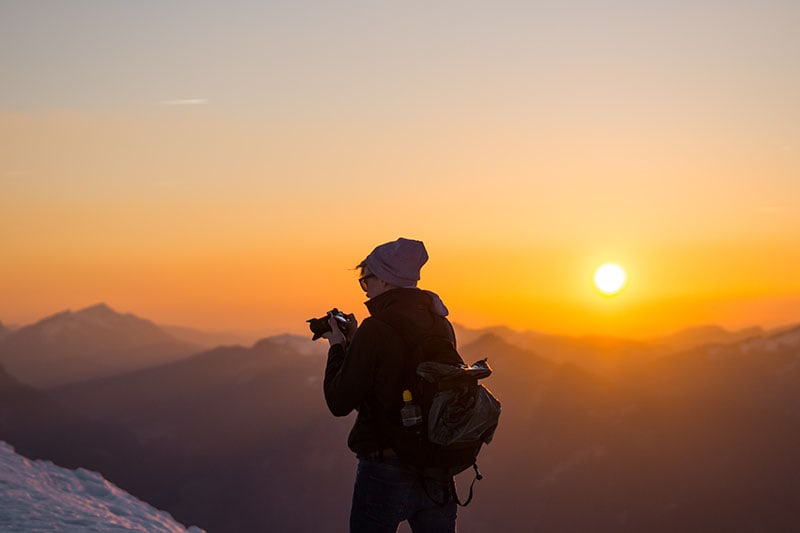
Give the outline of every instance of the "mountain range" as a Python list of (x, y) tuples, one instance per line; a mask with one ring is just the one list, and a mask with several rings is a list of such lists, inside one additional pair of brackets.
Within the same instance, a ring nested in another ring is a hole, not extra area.
[(43, 319), (33, 324), (7, 333), (0, 338), (0, 362), (16, 379), (40, 388), (46, 388), (89, 379), (117, 374), (170, 362), (197, 352), (199, 347), (179, 340), (166, 332), (153, 323), (130, 314), (119, 314), (103, 303), (76, 312), (64, 311)]
[[(496, 328), (478, 331), (459, 328), (460, 352), (469, 362), (486, 357), (496, 372), (484, 382), (503, 403), (503, 414), (494, 441), (484, 448), (478, 461), (485, 478), (476, 485), (476, 501), (459, 513), (459, 531), (724, 531), (785, 531), (794, 528), (799, 480), (800, 408), (800, 329), (729, 331), (708, 327), (650, 341), (581, 337), (561, 337)], [(323, 404), (321, 379), (325, 364), (325, 344), (292, 335), (267, 338), (249, 347), (220, 347), (138, 371), (51, 388), (45, 395), (0, 373), (0, 440), (38, 445), (39, 458), (56, 453), (70, 441), (68, 461), (91, 463), (110, 480), (177, 518), (213, 532), (261, 531), (339, 531), (346, 525), (355, 461), (345, 444), (353, 418), (336, 419)], [(462, 475), (458, 481), (462, 491), (472, 478)]]
[(517, 331), (506, 327), (500, 326), (477, 329), (470, 329), (456, 325), (457, 338), (461, 344), (467, 344), (487, 333), (494, 334), (513, 345), (542, 355), (555, 362), (572, 364), (593, 372), (608, 375), (627, 371), (630, 367), (645, 363), (660, 357), (695, 347), (712, 344), (726, 344), (749, 338), (755, 338), (772, 333), (757, 327), (747, 328), (735, 331), (729, 331), (717, 326), (704, 326), (688, 328), (669, 335), (643, 340), (633, 340), (599, 335), (567, 336), (547, 334), (534, 331)]

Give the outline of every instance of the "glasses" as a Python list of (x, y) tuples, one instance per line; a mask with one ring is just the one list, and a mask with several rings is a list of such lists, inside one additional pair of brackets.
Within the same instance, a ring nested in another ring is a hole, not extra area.
[(370, 278), (372, 278), (377, 277), (373, 274), (366, 274), (358, 279), (362, 291), (366, 292), (368, 289), (366, 280)]

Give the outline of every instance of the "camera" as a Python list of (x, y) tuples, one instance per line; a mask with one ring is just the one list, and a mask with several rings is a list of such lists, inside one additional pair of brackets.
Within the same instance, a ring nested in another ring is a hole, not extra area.
[(337, 321), (339, 328), (345, 336), (347, 336), (350, 323), (347, 315), (336, 308), (334, 308), (328, 312), (324, 317), (308, 319), (309, 327), (313, 334), (312, 340), (316, 340), (321, 337), (326, 333), (331, 331), (331, 327), (329, 322), (329, 318), (332, 317)]

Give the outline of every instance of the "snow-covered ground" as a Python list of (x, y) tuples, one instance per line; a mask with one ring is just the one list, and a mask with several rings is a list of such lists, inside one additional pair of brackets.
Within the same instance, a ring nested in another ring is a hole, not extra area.
[(5, 533), (56, 532), (62, 533), (121, 532), (166, 533), (204, 533), (201, 529), (193, 526), (188, 529), (174, 520), (167, 512), (160, 511), (141, 501), (104, 479), (101, 475), (84, 469), (70, 470), (56, 466), (47, 461), (31, 461), (15, 453), (13, 447), (0, 440), (0, 531)]

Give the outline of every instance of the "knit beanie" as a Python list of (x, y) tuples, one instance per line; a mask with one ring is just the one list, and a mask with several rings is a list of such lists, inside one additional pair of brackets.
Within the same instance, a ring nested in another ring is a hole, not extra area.
[(420, 278), (420, 269), (428, 259), (428, 254), (422, 241), (400, 238), (395, 241), (385, 243), (378, 246), (365, 258), (365, 264), (371, 273), (385, 282), (398, 287), (416, 287), (417, 282)]

